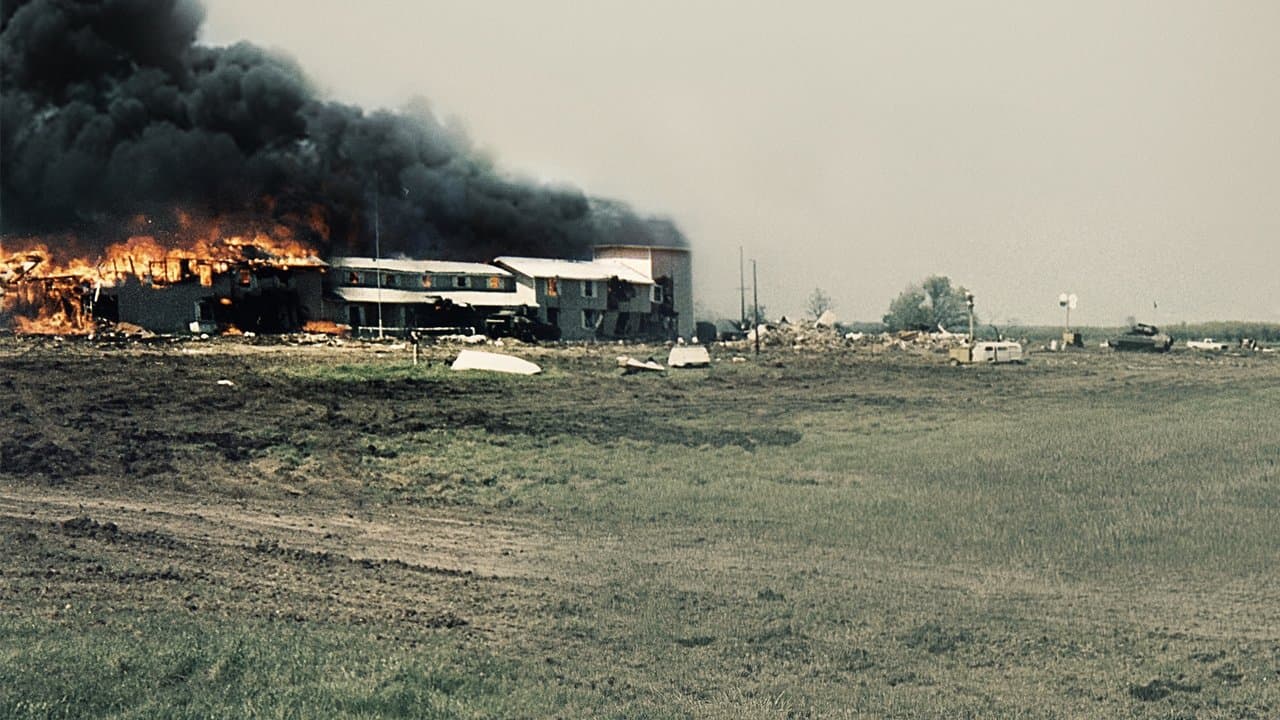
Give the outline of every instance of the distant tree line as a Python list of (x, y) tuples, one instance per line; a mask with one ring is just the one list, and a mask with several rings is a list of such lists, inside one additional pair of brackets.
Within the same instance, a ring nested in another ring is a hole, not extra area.
[(1208, 337), (1224, 341), (1238, 341), (1245, 338), (1268, 342), (1280, 341), (1280, 323), (1251, 322), (1241, 321), (1214, 321), (1216, 322), (1182, 323), (1175, 325), (1164, 326), (1160, 328), (1176, 340), (1196, 339)]

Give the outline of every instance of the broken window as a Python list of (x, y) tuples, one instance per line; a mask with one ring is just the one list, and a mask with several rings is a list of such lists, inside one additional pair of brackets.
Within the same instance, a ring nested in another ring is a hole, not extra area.
[(347, 280), (348, 284), (353, 285), (360, 285), (362, 282), (360, 272), (353, 271), (348, 274)]
[(582, 325), (584, 329), (595, 329), (599, 323), (601, 318), (601, 313), (597, 310), (586, 309), (582, 311)]
[(424, 274), (421, 279), (422, 284), (424, 288), (428, 288), (432, 287), (432, 277), (428, 274)]
[(388, 287), (398, 287), (399, 283), (399, 277), (394, 274), (386, 274), (384, 278), (384, 285)]
[(582, 283), (582, 297), (595, 297), (596, 291), (595, 281), (591, 280), (584, 280)]
[(552, 297), (559, 295), (558, 294), (558, 278), (553, 277), (545, 279), (546, 295)]
[(455, 288), (463, 289), (468, 288), (470, 284), (468, 276), (459, 275), (454, 277), (454, 284)]
[(488, 288), (492, 290), (502, 290), (502, 281), (501, 277), (497, 276), (492, 276), (488, 278)]

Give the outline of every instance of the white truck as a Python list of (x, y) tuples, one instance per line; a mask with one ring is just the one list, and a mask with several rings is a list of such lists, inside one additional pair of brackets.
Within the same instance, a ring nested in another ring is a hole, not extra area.
[(1187, 348), (1197, 350), (1219, 352), (1229, 349), (1228, 343), (1215, 341), (1211, 338), (1206, 338), (1199, 340), (1189, 340), (1185, 343)]

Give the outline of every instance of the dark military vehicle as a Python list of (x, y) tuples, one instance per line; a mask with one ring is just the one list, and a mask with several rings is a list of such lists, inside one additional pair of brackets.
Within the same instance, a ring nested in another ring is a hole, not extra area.
[(1108, 345), (1116, 350), (1123, 351), (1146, 352), (1168, 352), (1174, 342), (1169, 335), (1160, 332), (1158, 327), (1141, 323), (1132, 326), (1129, 331), (1108, 341)]

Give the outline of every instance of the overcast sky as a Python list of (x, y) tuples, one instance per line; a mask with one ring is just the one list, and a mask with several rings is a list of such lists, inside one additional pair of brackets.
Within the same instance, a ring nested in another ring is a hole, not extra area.
[(209, 0), (204, 42), (223, 45), (242, 39), (283, 50), (298, 60), (327, 98), (371, 107), (399, 108), (416, 95), (428, 98), (439, 114), (460, 119), (475, 141), (515, 174), (576, 184), (586, 192), (625, 199), (641, 210), (673, 217), (689, 236), (694, 250), (696, 299), (701, 307), (737, 316), (738, 246), (759, 262), (761, 301), (772, 313), (800, 314), (815, 286), (829, 292), (842, 319), (878, 320), (898, 291), (930, 274), (946, 274), (976, 293), (980, 315), (996, 321), (1059, 322), (1058, 293), (1079, 295), (1073, 324), (1117, 324), (1130, 315), (1154, 324), (1214, 319), (1280, 320), (1280, 1), (1153, 1), (989, 2), (674, 0), (369, 0)]

